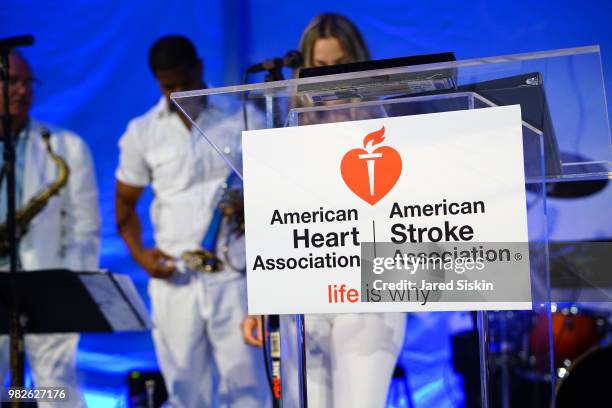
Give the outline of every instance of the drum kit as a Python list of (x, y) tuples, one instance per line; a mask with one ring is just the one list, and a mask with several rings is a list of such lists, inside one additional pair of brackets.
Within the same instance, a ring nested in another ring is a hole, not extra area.
[[(494, 407), (575, 407), (610, 406), (609, 388), (612, 384), (610, 373), (612, 362), (612, 303), (608, 302), (577, 303), (578, 293), (574, 293), (562, 303), (550, 303), (550, 312), (508, 311), (489, 313), (489, 367)], [(555, 183), (547, 185), (547, 197), (554, 199), (571, 199), (589, 196), (606, 188), (609, 179), (590, 182), (570, 183)], [(551, 255), (551, 276), (580, 275), (585, 271), (575, 272), (576, 265), (568, 265), (566, 257)], [(572, 266), (572, 271), (566, 270)]]
[[(493, 406), (510, 407), (551, 407), (552, 387), (556, 384), (555, 395), (557, 407), (593, 406), (585, 403), (585, 388), (592, 389), (588, 398), (593, 398), (607, 391), (605, 387), (596, 389), (595, 385), (610, 377), (607, 372), (612, 366), (612, 352), (610, 322), (611, 317), (608, 313), (581, 308), (575, 305), (563, 305), (551, 304), (551, 314), (543, 313), (508, 311), (489, 314), (490, 351), (491, 359), (490, 368), (494, 394), (498, 396)], [(552, 341), (549, 335), (552, 326)]]

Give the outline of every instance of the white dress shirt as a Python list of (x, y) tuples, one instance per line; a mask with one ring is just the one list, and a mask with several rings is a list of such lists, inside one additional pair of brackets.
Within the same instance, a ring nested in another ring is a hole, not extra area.
[[(170, 255), (178, 257), (185, 251), (199, 248), (209, 223), (218, 198), (217, 193), (229, 173), (229, 167), (221, 157), (203, 137), (195, 130), (189, 131), (177, 114), (169, 110), (167, 100), (162, 97), (158, 103), (144, 115), (134, 119), (129, 124), (127, 130), (120, 140), (119, 145), (121, 151), (119, 164), (116, 174), (116, 179), (127, 185), (141, 187), (151, 184), (155, 196), (151, 208), (151, 218), (155, 232), (155, 240), (157, 247)], [(214, 141), (226, 140), (228, 145), (236, 143), (242, 124), (236, 117), (224, 115), (219, 109), (213, 107), (205, 109), (198, 119), (198, 123)], [(227, 153), (230, 146), (218, 146)]]

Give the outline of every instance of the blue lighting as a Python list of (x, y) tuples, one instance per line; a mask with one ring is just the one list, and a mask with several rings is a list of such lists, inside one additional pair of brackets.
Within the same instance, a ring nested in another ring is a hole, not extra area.
[[(596, 5), (565, 0), (517, 0), (505, 3), (480, 1), (453, 2), (441, 7), (440, 2), (389, 0), (381, 2), (312, 0), (307, 2), (273, 2), (238, 0), (186, 0), (174, 3), (160, 0), (99, 0), (67, 2), (61, 7), (47, 0), (4, 0), (0, 9), (0, 37), (28, 33), (36, 35), (36, 46), (24, 50), (42, 84), (36, 95), (34, 115), (43, 120), (74, 130), (86, 140), (94, 155), (103, 221), (101, 267), (131, 276), (139, 292), (148, 304), (146, 274), (137, 268), (117, 234), (113, 220), (114, 173), (118, 155), (117, 142), (130, 119), (145, 112), (160, 96), (147, 65), (147, 48), (158, 36), (169, 33), (182, 33), (192, 38), (205, 62), (207, 82), (212, 86), (236, 84), (244, 66), (297, 48), (301, 31), (314, 14), (326, 11), (340, 12), (353, 19), (362, 30), (376, 59), (448, 51), (454, 51), (460, 59), (597, 44), (602, 46), (603, 69), (608, 95), (612, 95), (612, 2), (600, 2)], [(451, 368), (450, 335), (454, 332), (450, 313), (411, 315), (407, 328), (406, 347), (400, 359), (406, 370), (409, 381), (405, 384), (395, 379), (389, 407), (407, 407), (406, 387), (417, 407), (451, 407), (463, 397), (460, 381)], [(123, 333), (114, 335), (82, 335), (77, 361), (87, 405), (95, 408), (127, 406), (126, 378), (130, 370), (157, 370), (150, 333)], [(148, 219), (148, 204), (152, 196), (149, 190), (139, 210), (144, 219)], [(146, 221), (143, 226), (146, 244), (152, 244), (151, 224)], [(612, 236), (612, 225), (596, 225), (601, 236)]]

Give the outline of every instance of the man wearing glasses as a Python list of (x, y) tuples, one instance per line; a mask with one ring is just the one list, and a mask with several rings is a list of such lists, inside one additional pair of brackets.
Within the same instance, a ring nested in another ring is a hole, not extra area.
[[(22, 55), (13, 51), (9, 58), (9, 109), (12, 121), (12, 133), (15, 141), (16, 163), (15, 170), (16, 184), (16, 208), (18, 209), (58, 180), (59, 169), (57, 163), (48, 152), (43, 134), (48, 135), (52, 151), (65, 162), (70, 171), (66, 183), (57, 194), (50, 198), (43, 210), (38, 213), (29, 224), (26, 234), (20, 240), (18, 252), (18, 267), (24, 271), (46, 269), (96, 270), (98, 266), (100, 224), (95, 177), (92, 160), (86, 144), (75, 134), (46, 125), (30, 117), (33, 93), (32, 87), (34, 79), (30, 65)], [(56, 403), (60, 406), (81, 407), (85, 406), (79, 391), (75, 365), (76, 350), (79, 338), (78, 334), (61, 334), (37, 335), (25, 335), (25, 348), (32, 371), (35, 387), (64, 387), (68, 389), (69, 403)], [(7, 216), (7, 182), (4, 173), (3, 142), (0, 146), (0, 223), (5, 223)], [(0, 386), (6, 377), (9, 365), (9, 340), (7, 335), (0, 337)], [(8, 270), (8, 254), (0, 254), (0, 270)], [(0, 97), (0, 112), (5, 112), (4, 101)], [(1, 140), (5, 137), (0, 129)]]

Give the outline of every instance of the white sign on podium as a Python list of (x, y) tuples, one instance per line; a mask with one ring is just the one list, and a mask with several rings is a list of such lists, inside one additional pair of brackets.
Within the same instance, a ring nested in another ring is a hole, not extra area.
[(243, 155), (249, 314), (274, 314), (467, 310), (531, 309), (531, 288), (520, 106), (503, 107), (273, 129), (252, 130), (243, 133)]

